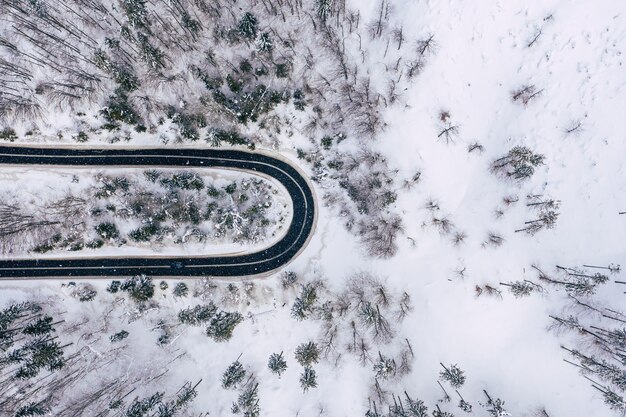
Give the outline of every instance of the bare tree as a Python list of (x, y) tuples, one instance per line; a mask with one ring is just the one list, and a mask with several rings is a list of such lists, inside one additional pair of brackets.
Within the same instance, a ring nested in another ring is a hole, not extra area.
[(533, 85), (526, 84), (511, 92), (511, 97), (513, 102), (521, 102), (525, 106), (529, 104), (532, 100), (536, 98), (542, 94), (544, 90), (542, 89), (537, 90), (537, 88)]

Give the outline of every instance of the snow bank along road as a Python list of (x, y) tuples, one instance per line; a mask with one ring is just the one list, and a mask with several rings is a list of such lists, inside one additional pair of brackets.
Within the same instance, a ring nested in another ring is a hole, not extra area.
[(0, 260), (0, 278), (54, 277), (125, 276), (140, 274), (155, 276), (237, 276), (261, 274), (278, 268), (286, 264), (297, 255), (307, 242), (315, 224), (315, 205), (313, 193), (306, 179), (289, 163), (263, 154), (232, 150), (196, 149), (73, 149), (0, 146), (0, 165), (88, 166), (99, 167), (129, 166), (142, 168), (179, 167), (223, 168), (250, 171), (273, 177), (283, 185), (290, 195), (293, 207), (292, 221), (285, 236), (275, 244), (263, 250), (249, 254), (202, 257), (110, 257), (43, 259), (12, 259)]

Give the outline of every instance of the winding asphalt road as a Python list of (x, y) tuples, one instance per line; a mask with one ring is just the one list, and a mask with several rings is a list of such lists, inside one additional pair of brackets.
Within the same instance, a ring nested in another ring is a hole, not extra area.
[(252, 253), (240, 255), (185, 257), (112, 257), (45, 259), (14, 259), (0, 260), (0, 278), (58, 277), (125, 276), (141, 274), (152, 276), (242, 276), (259, 274), (274, 270), (286, 264), (297, 255), (307, 242), (315, 224), (315, 203), (313, 193), (308, 183), (298, 170), (288, 163), (263, 154), (232, 150), (198, 149), (136, 149), (130, 150), (108, 149), (68, 149), (0, 146), (0, 165), (79, 166), (108, 167), (130, 166), (135, 167), (181, 167), (224, 168), (257, 172), (274, 178), (284, 186), (290, 195), (293, 207), (292, 221), (285, 236), (271, 247)]

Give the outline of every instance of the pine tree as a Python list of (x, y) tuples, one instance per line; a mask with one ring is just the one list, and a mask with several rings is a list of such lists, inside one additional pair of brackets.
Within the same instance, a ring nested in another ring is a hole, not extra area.
[(197, 326), (202, 324), (210, 320), (214, 316), (217, 311), (217, 307), (211, 302), (206, 305), (198, 305), (181, 310), (178, 315), (179, 321), (184, 324), (192, 325)]
[(229, 312), (221, 311), (213, 316), (207, 329), (206, 330), (206, 334), (218, 342), (227, 341), (231, 338), (235, 327), (243, 320), (243, 316), (237, 312)]
[(192, 387), (191, 382), (186, 382), (177, 394), (176, 401), (175, 399), (175, 404), (177, 408), (182, 408), (187, 406), (192, 401), (198, 396), (196, 388), (200, 384), (201, 380)]
[(453, 388), (457, 389), (461, 387), (464, 383), (466, 378), (465, 379), (464, 373), (457, 365), (453, 364), (449, 368), (441, 363), (440, 364), (445, 370), (440, 373), (440, 378), (447, 381)]
[(472, 411), (472, 405), (463, 399), (460, 399), (458, 407), (463, 411), (467, 413), (471, 413)]
[(530, 295), (535, 288), (535, 286), (525, 281), (517, 281), (512, 283), (510, 290), (514, 295), (515, 297), (519, 298), (525, 296)]
[(565, 288), (566, 292), (572, 295), (577, 296), (589, 296), (594, 294), (596, 289), (596, 284), (584, 278), (577, 278), (573, 281), (565, 283)]
[(0, 346), (2, 350), (6, 350), (13, 345), (15, 332), (9, 330), (14, 321), (21, 317), (24, 313), (31, 312), (38, 312), (42, 308), (34, 304), (28, 303), (20, 303), (18, 304), (13, 304), (1, 311), (0, 312)]
[(169, 402), (167, 403), (159, 403), (157, 409), (156, 414), (154, 414), (154, 417), (173, 417), (177, 415), (177, 408), (174, 402)]
[(295, 358), (298, 363), (303, 366), (307, 367), (319, 361), (319, 355), (320, 351), (316, 343), (309, 341), (309, 342), (301, 344), (296, 348), (295, 353)]
[(505, 411), (504, 406), (504, 401), (498, 398), (494, 399), (486, 392), (488, 391), (483, 390), (488, 400), (484, 406), (488, 413), (493, 417), (501, 417), (510, 416), (510, 414)]
[(185, 297), (187, 296), (189, 291), (188, 287), (185, 283), (181, 282), (177, 283), (175, 287), (174, 286), (173, 295), (176, 297)]
[(241, 19), (238, 26), (239, 31), (245, 38), (252, 39), (256, 37), (258, 30), (258, 22), (256, 17), (250, 12), (246, 12)]
[(624, 400), (624, 398), (619, 395), (611, 390), (607, 388), (602, 389), (594, 385), (594, 387), (600, 390), (603, 395), (604, 403), (608, 405), (611, 410), (622, 411), (626, 410), (626, 403)]
[(260, 412), (258, 393), (258, 383), (252, 382), (247, 385), (247, 386), (241, 393), (238, 398), (237, 405), (236, 403), (237, 409), (243, 411), (243, 417), (258, 417)]
[(141, 58), (148, 66), (152, 70), (162, 70), (165, 66), (165, 54), (158, 48), (154, 46), (150, 43), (148, 37), (144, 34), (138, 31), (137, 36)]
[(227, 368), (222, 377), (222, 387), (225, 389), (229, 389), (234, 388), (242, 381), (245, 376), (246, 372), (241, 363), (238, 360), (234, 362)]
[(613, 329), (609, 331), (608, 330), (606, 335), (609, 342), (613, 345), (619, 350), (626, 350), (626, 329)]
[(472, 411), (472, 405), (464, 399), (461, 395), (457, 389), (456, 392), (458, 396), (459, 396), (460, 400), (458, 407), (463, 411), (467, 413), (471, 413)]
[(117, 293), (121, 286), (121, 282), (116, 280), (114, 280), (107, 286), (106, 290), (111, 293)]
[(520, 229), (515, 230), (515, 232), (519, 232), (523, 231), (532, 235), (543, 229), (552, 229), (555, 225), (559, 215), (558, 209), (561, 202), (550, 199), (543, 201), (534, 201), (539, 198), (536, 196), (529, 196), (529, 198), (532, 202), (528, 203), (527, 206), (539, 210), (538, 217), (533, 220), (525, 221), (525, 227)]
[(154, 285), (151, 278), (146, 276), (142, 274), (142, 275), (135, 276), (125, 281), (120, 285), (120, 289), (129, 293), (130, 297), (137, 302), (142, 302), (150, 300), (154, 294)]
[(105, 107), (100, 112), (110, 128), (119, 127), (119, 121), (130, 125), (134, 125), (140, 122), (140, 118), (136, 111), (129, 102), (127, 93), (123, 90), (117, 89), (107, 100)]
[(408, 416), (413, 417), (428, 417), (428, 409), (425, 405), (424, 402), (418, 399), (412, 399), (405, 390), (405, 394), (407, 402), (407, 408)]
[(182, 25), (195, 35), (199, 32), (202, 27), (201, 23), (197, 20), (192, 18), (187, 12), (183, 12), (181, 21)]
[(317, 387), (316, 376), (316, 371), (306, 365), (301, 375), (299, 380), (302, 388), (305, 393), (308, 389)]
[(281, 281), (283, 288), (288, 288), (292, 286), (297, 282), (298, 278), (298, 276), (295, 272), (291, 271), (286, 271), (281, 274)]
[[(28, 316), (28, 313), (38, 313), (42, 308), (32, 303), (20, 303), (18, 304), (13, 304), (1, 311), (0, 312), (0, 349), (4, 351), (8, 350), (15, 342), (15, 338), (16, 332), (10, 328), (16, 319)], [(15, 354), (19, 355), (19, 350)]]
[(19, 408), (16, 412), (14, 417), (27, 417), (44, 416), (48, 412), (47, 408), (39, 403), (32, 403), (32, 402), (28, 404)]
[(332, 0), (316, 0), (316, 12), (318, 17), (322, 22), (326, 22), (327, 19), (330, 15), (332, 11)]
[(391, 336), (392, 331), (386, 319), (380, 312), (378, 305), (375, 305), (368, 301), (361, 304), (358, 313), (360, 319), (364, 326), (371, 329), (375, 337), (385, 339)]
[(311, 284), (307, 284), (302, 286), (300, 294), (295, 300), (293, 305), (291, 311), (292, 316), (298, 320), (303, 320), (307, 318), (312, 311), (314, 304), (317, 299), (317, 292), (315, 286)]
[(121, 3), (124, 10), (128, 18), (130, 24), (134, 27), (143, 28), (147, 27), (149, 23), (147, 19), (148, 13), (145, 0), (122, 0)]
[(562, 285), (568, 294), (575, 296), (589, 296), (595, 293), (597, 285), (604, 283), (609, 278), (603, 274), (590, 275), (582, 273), (577, 270), (563, 267), (557, 265), (557, 268), (566, 272), (567, 274), (566, 280), (560, 280), (551, 278), (542, 272), (540, 270), (540, 279), (555, 284)]
[(131, 92), (137, 90), (141, 83), (140, 83), (139, 79), (135, 74), (132, 69), (121, 65), (117, 65), (111, 70), (114, 81), (118, 84), (120, 89), (126, 92)]
[(623, 391), (626, 390), (626, 371), (623, 370), (618, 366), (603, 359), (599, 360), (593, 356), (585, 356), (579, 353), (576, 355), (583, 358), (582, 362), (585, 366), (590, 369), (603, 379), (608, 380), (618, 388)]
[(373, 369), (377, 378), (387, 379), (395, 375), (396, 371), (396, 365), (395, 361), (391, 358), (385, 357), (379, 351), (379, 359), (373, 364)]
[(116, 225), (110, 222), (104, 222), (99, 224), (95, 227), (95, 231), (101, 238), (109, 240), (115, 239), (119, 237), (119, 232)]
[(174, 189), (178, 188), (188, 190), (202, 190), (205, 186), (203, 179), (195, 173), (186, 171), (174, 173), (171, 177), (160, 178), (161, 185)]
[(273, 41), (269, 34), (270, 33), (265, 32), (261, 34), (257, 40), (256, 45), (258, 51), (261, 52), (271, 52), (273, 48)]
[(521, 281), (516, 281), (509, 283), (501, 283), (499, 284), (507, 286), (512, 294), (517, 298), (525, 297), (536, 291), (540, 291), (541, 287), (534, 283), (526, 280)]
[(491, 166), (491, 170), (495, 173), (505, 175), (503, 176), (517, 180), (524, 180), (530, 178), (534, 173), (535, 168), (543, 164), (544, 156), (540, 154), (536, 154), (526, 147), (517, 146), (513, 148), (504, 156), (494, 161)]
[(111, 343), (120, 341), (126, 338), (129, 334), (127, 331), (123, 330), (110, 336), (110, 341), (113, 342)]
[(279, 376), (287, 369), (287, 364), (283, 356), (283, 352), (279, 353), (279, 354), (275, 353), (271, 354), (268, 363), (268, 367), (271, 371)]
[(27, 312), (34, 313), (39, 313), (42, 309), (39, 305), (29, 302), (21, 302), (23, 303), (12, 304), (0, 312), (0, 330), (4, 331), (9, 327), (11, 323)]
[(148, 413), (155, 409), (161, 402), (163, 397), (163, 393), (158, 392), (154, 394), (141, 400), (137, 396), (133, 401), (130, 406), (126, 410), (124, 417), (141, 417), (148, 416)]
[(606, 283), (609, 279), (607, 275), (599, 273), (596, 273), (592, 275), (591, 274), (590, 279), (597, 285), (598, 285)]
[(453, 417), (455, 416), (451, 413), (445, 411), (441, 411), (441, 410), (437, 404), (436, 409), (437, 410), (433, 410), (433, 417)]
[(50, 333), (55, 330), (52, 328), (53, 318), (49, 316), (45, 316), (37, 319), (37, 320), (26, 325), (22, 331), (23, 334), (33, 336), (38, 336)]
[(34, 340), (30, 340), (21, 347), (10, 352), (7, 356), (8, 361), (21, 364), (16, 373), (16, 377), (20, 379), (28, 379), (38, 375), (41, 369), (45, 369), (52, 372), (62, 368), (65, 364), (62, 347), (55, 341), (40, 336)]

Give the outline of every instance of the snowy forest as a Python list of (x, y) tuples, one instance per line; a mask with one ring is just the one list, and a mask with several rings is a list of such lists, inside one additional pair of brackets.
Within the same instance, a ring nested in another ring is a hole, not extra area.
[(185, 171), (146, 170), (141, 172), (129, 171), (127, 175), (119, 175), (120, 171), (98, 172), (92, 175), (69, 175), (55, 180), (55, 188), (62, 190), (61, 195), (52, 197), (49, 192), (41, 194), (34, 192), (29, 196), (21, 190), (9, 190), (9, 185), (5, 184), (6, 193), (0, 205), (0, 247), (7, 257), (32, 253), (43, 254), (64, 251), (87, 251), (93, 255), (101, 248), (135, 246), (153, 250), (177, 245), (183, 246), (195, 243), (238, 243), (248, 248), (278, 235), (289, 217), (288, 204), (275, 185), (263, 179), (255, 177), (213, 178), (199, 172)]
[[(303, 249), (287, 266), (270, 273), (228, 278), (136, 275), (117, 277), (24, 280), (0, 276), (0, 415), (11, 417), (62, 416), (139, 417), (226, 416), (501, 417), (626, 416), (626, 279), (623, 274), (626, 209), (626, 178), (621, 160), (626, 144), (618, 122), (626, 102), (623, 66), (626, 47), (626, 5), (609, 0), (591, 3), (577, 0), (461, 2), (457, 0), (0, 0), (0, 147), (19, 146), (128, 149), (228, 149), (278, 156), (294, 165), (310, 180), (317, 206), (315, 230)], [(292, 219), (291, 200), (278, 182), (252, 172), (186, 167), (29, 168), (0, 165), (0, 256), (3, 260), (138, 255), (228, 255), (267, 247), (285, 234)]]

